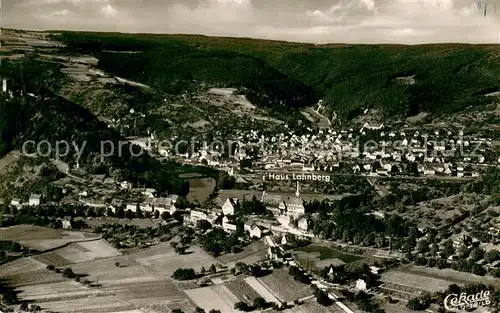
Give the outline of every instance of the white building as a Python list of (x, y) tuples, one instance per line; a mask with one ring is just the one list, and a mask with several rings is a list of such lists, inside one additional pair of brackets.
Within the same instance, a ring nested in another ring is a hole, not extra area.
[(305, 231), (308, 231), (308, 221), (306, 217), (302, 217), (298, 222), (298, 228)]
[(228, 216), (225, 216), (222, 221), (222, 227), (224, 231), (229, 232), (235, 232), (236, 230), (236, 225), (231, 223), (227, 217)]
[(40, 205), (40, 203), (41, 195), (37, 194), (32, 194), (29, 199), (29, 203), (27, 203), (31, 206), (36, 206)]
[(130, 210), (132, 212), (136, 212), (137, 210), (137, 204), (127, 204), (125, 209), (125, 213), (126, 212)]
[(10, 203), (12, 206), (16, 206), (17, 207), (21, 206), (21, 200), (19, 199), (15, 198), (13, 199), (12, 199)]
[(303, 215), (305, 213), (305, 209), (303, 203), (301, 199), (297, 197), (290, 197), (279, 204), (279, 207), (280, 211), (284, 211), (286, 215), (297, 216)]
[(261, 228), (258, 225), (254, 224), (251, 228), (250, 233), (250, 237), (262, 238), (262, 232)]
[(196, 223), (201, 220), (206, 220), (208, 219), (208, 215), (202, 211), (192, 210), (190, 212), (190, 221), (195, 224)]
[(62, 227), (65, 229), (71, 229), (72, 227), (71, 221), (66, 219), (62, 221)]
[(361, 130), (365, 129), (374, 130), (381, 130), (385, 127), (384, 126), (383, 124), (369, 124), (367, 121), (363, 126)]
[(236, 208), (239, 204), (238, 198), (228, 198), (225, 202), (222, 207), (223, 214), (226, 215), (233, 215), (235, 214), (235, 210)]
[(120, 183), (120, 187), (123, 189), (130, 189), (132, 188), (132, 184), (130, 182), (124, 181)]
[(356, 289), (361, 291), (365, 291), (367, 290), (367, 286), (366, 282), (362, 279), (358, 279), (356, 282), (356, 287), (355, 287)]
[(141, 193), (143, 194), (150, 198), (154, 198), (155, 196), (156, 190), (152, 188), (147, 188)]

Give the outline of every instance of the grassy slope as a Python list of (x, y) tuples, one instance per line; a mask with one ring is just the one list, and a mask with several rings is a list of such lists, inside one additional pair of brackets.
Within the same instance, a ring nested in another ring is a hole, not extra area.
[[(381, 108), (388, 115), (413, 115), (423, 111), (437, 113), (450, 113), (462, 110), (466, 107), (480, 105), (490, 101), (480, 96), (488, 91), (500, 89), (500, 65), (498, 57), (499, 45), (465, 45), (453, 44), (409, 46), (393, 45), (315, 45), (240, 38), (220, 38), (203, 36), (90, 33), (65, 33), (62, 39), (70, 45), (70, 50), (94, 53), (101, 58), (100, 67), (123, 76), (160, 87), (167, 91), (180, 91), (189, 78), (219, 85), (251, 88), (250, 99), (261, 105), (276, 106), (282, 99), (286, 106), (298, 106), (312, 104), (319, 98), (325, 98), (332, 108), (349, 118), (362, 108)], [(417, 83), (410, 86), (402, 86), (394, 83), (392, 78), (414, 74)], [(135, 54), (102, 53), (101, 50), (134, 50), (143, 52)]]

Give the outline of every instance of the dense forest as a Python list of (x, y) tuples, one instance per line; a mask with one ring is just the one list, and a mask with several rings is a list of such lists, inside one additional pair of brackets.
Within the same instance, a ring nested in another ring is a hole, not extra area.
[[(100, 59), (98, 67), (113, 73), (161, 88), (170, 93), (180, 92), (195, 82), (203, 82), (220, 86), (235, 87), (245, 87), (248, 98), (255, 104), (274, 107), (295, 107), (314, 104), (320, 98), (326, 100), (330, 108), (338, 112), (343, 118), (351, 118), (366, 108), (379, 108), (388, 116), (406, 115), (410, 116), (423, 112), (447, 114), (459, 111), (471, 106), (483, 105), (492, 102), (485, 94), (500, 90), (500, 64), (498, 60), (498, 45), (479, 45), (445, 44), (405, 46), (401, 45), (317, 45), (239, 38), (223, 38), (188, 35), (162, 35), (65, 32), (56, 38), (67, 43), (64, 52), (90, 53)], [(400, 84), (402, 77), (411, 77), (416, 81), (412, 84)], [(120, 51), (133, 51), (137, 53), (116, 53)]]
[[(71, 165), (75, 164), (77, 151), (75, 146), (82, 150), (78, 165), (91, 174), (105, 174), (119, 181), (125, 180), (152, 187), (162, 192), (175, 192), (183, 195), (187, 194), (189, 188), (187, 183), (178, 178), (176, 172), (176, 165), (161, 163), (145, 153), (138, 155), (139, 147), (132, 146), (113, 129), (99, 120), (85, 108), (56, 95), (57, 85), (63, 78), (56, 65), (37, 61), (33, 56), (29, 56), (20, 61), (2, 63), (1, 74), (10, 78), (13, 95), (12, 99), (4, 94), (0, 101), (0, 155), (4, 155), (14, 149), (22, 150), (24, 143), (29, 140), (37, 144), (45, 140), (52, 146), (49, 150), (47, 144), (40, 145), (41, 149), (36, 153), (43, 154), (47, 153), (47, 157), (54, 158), (56, 152), (55, 147), (57, 142), (64, 141), (69, 142), (69, 148), (63, 145), (60, 151), (60, 159)], [(30, 145), (27, 152), (34, 152), (34, 145)], [(124, 142), (119, 150), (119, 142)], [(112, 144), (115, 148), (111, 149)]]

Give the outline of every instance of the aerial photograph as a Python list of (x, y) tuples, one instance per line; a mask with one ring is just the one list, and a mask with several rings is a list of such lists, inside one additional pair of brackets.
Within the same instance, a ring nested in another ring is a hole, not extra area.
[(500, 0), (0, 0), (0, 313), (260, 313), (389, 313), (500, 312)]

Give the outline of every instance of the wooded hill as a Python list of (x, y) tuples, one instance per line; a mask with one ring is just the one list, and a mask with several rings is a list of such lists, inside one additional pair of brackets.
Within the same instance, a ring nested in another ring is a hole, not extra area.
[[(489, 104), (493, 99), (483, 95), (500, 90), (500, 78), (499, 45), (436, 44), (407, 46), (403, 45), (349, 45), (339, 44), (317, 45), (242, 38), (225, 38), (188, 35), (166, 35), (72, 32), (63, 32), (61, 36), (52, 36), (66, 43), (65, 52), (91, 53), (100, 59), (98, 67), (121, 76), (160, 88), (169, 93), (179, 93), (196, 82), (237, 88), (245, 87), (244, 91), (254, 104), (276, 107), (299, 107), (314, 104), (319, 99), (324, 99), (328, 106), (345, 118), (352, 118), (367, 108), (378, 108), (388, 116), (411, 116), (423, 112), (438, 114), (448, 114), (460, 111), (468, 107)], [(119, 53), (125, 51), (136, 53)]]

